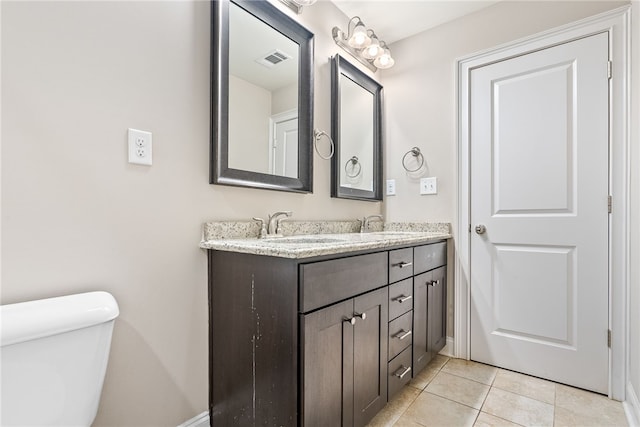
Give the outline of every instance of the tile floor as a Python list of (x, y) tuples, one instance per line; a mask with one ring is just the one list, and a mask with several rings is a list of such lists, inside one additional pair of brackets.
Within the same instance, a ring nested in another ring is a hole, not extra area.
[(474, 362), (437, 355), (434, 360), (373, 419), (368, 427), (476, 426), (480, 427), (495, 426), (628, 426), (621, 403), (597, 394), (513, 372)]

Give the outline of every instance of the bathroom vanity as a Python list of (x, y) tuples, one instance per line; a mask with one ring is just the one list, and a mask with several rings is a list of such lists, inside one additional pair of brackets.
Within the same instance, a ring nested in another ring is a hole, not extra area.
[(217, 240), (203, 241), (201, 247), (208, 249), (210, 326), (210, 422), (215, 426), (246, 425), (284, 426), (364, 426), (443, 347), (446, 339), (446, 255), (448, 232), (415, 233), (384, 232), (285, 237), (276, 239)]

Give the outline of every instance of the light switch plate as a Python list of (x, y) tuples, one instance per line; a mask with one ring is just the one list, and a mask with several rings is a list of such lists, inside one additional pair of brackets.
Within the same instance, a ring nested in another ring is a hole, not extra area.
[(396, 186), (395, 179), (389, 179), (387, 180), (386, 181), (386, 195), (389, 196), (396, 195)]
[(420, 194), (422, 195), (426, 195), (437, 194), (437, 178), (435, 177), (429, 177), (427, 178), (421, 178), (420, 183)]

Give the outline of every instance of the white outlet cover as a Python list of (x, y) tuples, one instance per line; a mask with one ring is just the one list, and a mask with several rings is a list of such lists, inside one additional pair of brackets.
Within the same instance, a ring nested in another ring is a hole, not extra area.
[(150, 132), (129, 128), (128, 131), (128, 161), (133, 164), (148, 165), (152, 165), (152, 133)]
[(435, 177), (429, 177), (427, 178), (421, 178), (420, 181), (420, 194), (422, 195), (426, 195), (437, 194), (437, 178)]

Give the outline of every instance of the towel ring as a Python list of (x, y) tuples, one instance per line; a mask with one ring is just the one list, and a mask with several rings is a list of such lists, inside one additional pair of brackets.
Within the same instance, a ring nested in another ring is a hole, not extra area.
[[(405, 153), (402, 159), (402, 165), (404, 169), (408, 172), (416, 172), (422, 168), (424, 164), (424, 157), (419, 148), (417, 147), (413, 147), (412, 149)], [(420, 163), (418, 167), (414, 169), (409, 169), (406, 164), (406, 159), (409, 154), (410, 154), (417, 159), (419, 158), (420, 159)]]
[[(362, 170), (362, 166), (357, 156), (353, 156), (348, 160), (347, 161), (345, 165), (345, 172), (348, 178), (355, 178), (359, 176)], [(348, 168), (348, 167), (351, 162), (352, 166), (352, 174), (349, 173)], [(356, 169), (356, 165), (357, 167), (357, 172), (353, 173)]]
[[(320, 130), (314, 129), (314, 146), (315, 150), (319, 156), (323, 159), (328, 160), (332, 158), (334, 154), (335, 148), (334, 143), (331, 137), (325, 132)], [(318, 148), (318, 142), (322, 136), (326, 136), (329, 141), (330, 145), (330, 154), (326, 157), (322, 155)]]

